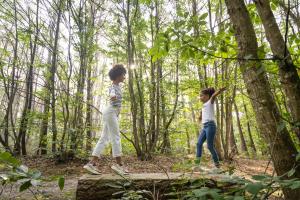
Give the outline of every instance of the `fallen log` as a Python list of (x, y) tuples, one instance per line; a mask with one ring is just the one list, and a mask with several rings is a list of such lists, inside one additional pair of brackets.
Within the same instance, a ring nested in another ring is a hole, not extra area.
[(188, 189), (192, 182), (198, 181), (199, 182), (207, 187), (213, 188), (217, 187), (217, 182), (222, 179), (223, 175), (215, 175), (199, 174), (169, 173), (144, 173), (140, 174), (131, 174), (125, 177), (114, 174), (92, 175), (84, 175), (78, 180), (78, 184), (76, 194), (76, 200), (97, 200), (120, 199), (125, 191), (131, 191), (129, 190), (139, 191), (144, 198), (149, 199), (153, 199), (152, 195), (158, 195), (161, 197), (158, 199), (171, 199), (170, 194), (175, 191), (179, 193)]

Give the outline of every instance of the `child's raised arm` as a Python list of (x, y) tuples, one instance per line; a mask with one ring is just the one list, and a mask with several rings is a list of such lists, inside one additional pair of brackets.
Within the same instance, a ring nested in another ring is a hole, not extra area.
[(226, 87), (223, 87), (221, 88), (217, 91), (211, 96), (211, 103), (213, 104), (215, 100), (216, 97), (224, 91), (226, 90)]

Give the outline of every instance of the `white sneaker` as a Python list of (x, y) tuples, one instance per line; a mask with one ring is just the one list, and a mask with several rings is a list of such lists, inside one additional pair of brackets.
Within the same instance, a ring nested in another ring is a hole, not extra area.
[(214, 168), (213, 166), (210, 172), (213, 173), (218, 174), (223, 173), (223, 170), (218, 167), (214, 166)]
[(96, 175), (101, 175), (101, 172), (97, 167), (90, 163), (87, 164), (82, 167), (85, 169), (89, 172)]
[(129, 173), (129, 171), (124, 167), (117, 164), (116, 165), (112, 165), (111, 168), (113, 171), (120, 175), (128, 175)]

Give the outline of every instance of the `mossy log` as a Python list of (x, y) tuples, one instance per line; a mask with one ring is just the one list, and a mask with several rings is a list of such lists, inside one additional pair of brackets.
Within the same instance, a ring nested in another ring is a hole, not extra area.
[(161, 197), (158, 199), (170, 199), (172, 195), (176, 191), (176, 195), (180, 194), (189, 189), (189, 186), (196, 181), (200, 183), (196, 185), (202, 185), (206, 187), (214, 188), (218, 187), (217, 185), (218, 179), (222, 179), (223, 175), (213, 175), (173, 173), (143, 173), (139, 174), (132, 174), (123, 177), (115, 174), (91, 175), (84, 175), (78, 180), (78, 184), (76, 194), (76, 200), (97, 200), (120, 199), (125, 191), (129, 191), (132, 190), (136, 191), (140, 191), (142, 196), (143, 196), (147, 199), (153, 199), (152, 195), (158, 195)]

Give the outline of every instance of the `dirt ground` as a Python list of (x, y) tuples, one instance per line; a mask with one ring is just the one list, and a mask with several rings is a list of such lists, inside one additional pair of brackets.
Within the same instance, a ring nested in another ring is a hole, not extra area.
[[(39, 187), (30, 189), (32, 191), (18, 192), (18, 185), (4, 188), (4, 192), (0, 195), (0, 199), (14, 199), (27, 200), (31, 199), (64, 200), (74, 200), (77, 183), (79, 177), (86, 173), (82, 167), (87, 161), (82, 159), (75, 159), (66, 163), (58, 163), (53, 159), (45, 157), (31, 157), (22, 159), (23, 163), (31, 169), (36, 169), (42, 172), (43, 177), (50, 178), (54, 176), (63, 175), (65, 178), (65, 185), (63, 191), (60, 190), (56, 181), (51, 181), (43, 182)], [(192, 163), (192, 156), (183, 157), (163, 156), (155, 156), (151, 161), (139, 161), (135, 156), (125, 156), (123, 160), (130, 172), (134, 173), (161, 172), (184, 172), (189, 171)], [(222, 168), (226, 170), (233, 170), (236, 175), (242, 176), (248, 178), (254, 174), (265, 173), (272, 174), (273, 170), (272, 164), (264, 160), (257, 160), (242, 158), (237, 158), (231, 163), (223, 163)], [(102, 173), (112, 173), (110, 167), (114, 161), (108, 156), (106, 156), (101, 159)], [(206, 167), (212, 167), (211, 163), (204, 160), (203, 163)]]

